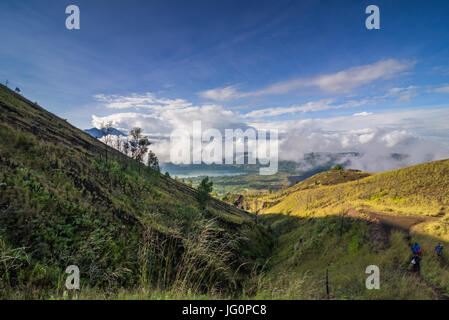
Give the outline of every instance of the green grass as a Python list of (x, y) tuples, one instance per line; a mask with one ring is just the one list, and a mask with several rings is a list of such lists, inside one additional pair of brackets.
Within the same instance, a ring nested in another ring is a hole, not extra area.
[[(259, 291), (259, 297), (275, 297), (315, 299), (326, 298), (324, 285), (326, 268), (329, 272), (331, 298), (342, 299), (434, 299), (449, 294), (449, 274), (447, 254), (438, 262), (433, 249), (439, 241), (446, 247), (449, 243), (449, 223), (447, 212), (449, 197), (449, 159), (373, 175), (360, 173), (334, 170), (319, 174), (290, 188), (254, 199), (264, 205), (262, 218), (276, 236), (273, 256)], [(431, 216), (434, 220), (426, 220), (408, 230), (401, 231), (393, 229), (388, 237), (388, 229), (378, 226), (363, 215), (356, 219), (347, 216), (350, 209), (363, 213), (371, 211), (397, 215)], [(380, 267), (382, 280), (380, 290), (365, 290), (363, 283), (365, 277), (364, 270), (370, 263)], [(419, 241), (425, 253), (420, 277), (410, 271), (410, 242)], [(273, 296), (272, 290), (279, 290)]]
[[(370, 226), (366, 221), (346, 219), (341, 229), (341, 219), (337, 216), (330, 216), (319, 218), (300, 218), (292, 216), (266, 215), (264, 220), (278, 237), (274, 249), (274, 254), (268, 265), (264, 274), (259, 278), (256, 293), (254, 297), (262, 299), (327, 299), (326, 286), (326, 269), (328, 270), (330, 299), (435, 299), (439, 298), (439, 293), (425, 281), (410, 271), (410, 247), (405, 234), (394, 230), (385, 243), (380, 244), (373, 241), (370, 237)], [(380, 290), (368, 290), (365, 286), (365, 281), (368, 276), (365, 272), (368, 265), (377, 265), (380, 270)], [(432, 262), (426, 259), (423, 263), (423, 274)], [(443, 286), (436, 286), (444, 290)]]
[(307, 187), (309, 181), (307, 180), (291, 188), (266, 197), (259, 200), (274, 203), (265, 213), (284, 213), (304, 215), (310, 214), (314, 215), (323, 214), (328, 214), (339, 209), (346, 209), (350, 207), (370, 209), (370, 210), (403, 214), (409, 214), (435, 216), (444, 214), (449, 204), (449, 160), (441, 160), (392, 171), (372, 175), (359, 179), (334, 185), (324, 185), (313, 188)]
[(107, 292), (115, 292), (120, 289), (132, 292), (138, 288), (148, 288), (169, 294), (209, 295), (219, 297), (237, 295), (246, 281), (245, 273), (265, 261), (263, 255), (269, 252), (264, 248), (258, 248), (258, 256), (253, 253), (255, 243), (263, 245), (270, 237), (261, 225), (257, 225), (250, 215), (216, 199), (210, 199), (204, 209), (197, 202), (195, 189), (166, 177), (122, 155), (67, 123), (2, 86), (0, 92), (0, 245), (0, 297), (6, 298), (16, 295), (28, 298), (49, 298), (62, 295), (66, 266), (74, 264), (80, 267), (82, 287)]
[[(17, 94), (0, 85), (0, 299), (212, 299), (327, 299), (325, 284), (326, 268), (329, 275), (330, 299), (437, 299), (449, 290), (449, 275), (447, 253), (440, 262), (433, 254), (433, 248), (439, 240), (447, 247), (449, 240), (448, 214), (449, 161), (439, 161), (379, 174), (370, 174), (346, 170), (333, 170), (319, 174), (293, 186), (270, 194), (246, 193), (245, 200), (250, 210), (264, 214), (255, 215), (249, 214), (227, 203), (211, 198), (203, 208), (199, 205), (194, 188), (150, 169), (124, 156)], [(375, 211), (398, 215), (403, 214), (425, 215), (433, 217), (407, 231), (388, 230), (364, 218), (347, 216), (350, 209), (362, 212)], [(424, 250), (421, 277), (410, 272), (410, 241), (420, 241)], [(68, 293), (65, 288), (65, 268), (73, 263), (81, 269), (81, 291)], [(373, 263), (381, 269), (381, 290), (365, 289), (365, 268)], [(254, 181), (261, 186), (268, 182)]]
[[(264, 176), (257, 173), (251, 174), (246, 174), (230, 176), (224, 176), (210, 177), (210, 179), (214, 185), (214, 191), (216, 191), (219, 196), (223, 196), (229, 193), (250, 194), (256, 192), (266, 192), (270, 189), (275, 190), (289, 186), (290, 184), (287, 178), (291, 174), (279, 172), (276, 175)], [(191, 178), (193, 185), (198, 185), (203, 177), (195, 177)], [(187, 181), (190, 179), (185, 179), (183, 180)]]

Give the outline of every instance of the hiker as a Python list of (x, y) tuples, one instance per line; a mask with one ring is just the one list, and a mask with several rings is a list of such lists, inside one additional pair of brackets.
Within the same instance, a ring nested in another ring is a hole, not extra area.
[(414, 270), (415, 271), (419, 273), (420, 271), (420, 263), (421, 259), (422, 259), (418, 253), (417, 253), (413, 255), (411, 262), (413, 264)]
[(413, 249), (413, 253), (416, 254), (421, 254), (421, 248), (415, 241), (415, 243), (412, 248)]
[(435, 247), (436, 251), (437, 257), (440, 258), (442, 253), (443, 247), (441, 244), (442, 243), (437, 243), (439, 244)]

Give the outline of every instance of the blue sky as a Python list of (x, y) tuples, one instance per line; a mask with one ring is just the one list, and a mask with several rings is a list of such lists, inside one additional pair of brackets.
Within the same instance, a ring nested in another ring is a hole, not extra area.
[[(87, 128), (104, 120), (112, 120), (117, 127), (124, 128), (140, 125), (149, 133), (165, 133), (195, 117), (216, 126), (271, 126), (298, 131), (307, 123), (309, 134), (319, 131), (322, 135), (330, 132), (375, 129), (405, 131), (413, 137), (428, 137), (440, 141), (448, 140), (449, 92), (449, 1), (376, 0), (372, 1), (265, 1), (199, 0), (191, 1), (149, 0), (107, 1), (93, 0), (49, 1), (16, 0), (0, 2), (0, 26), (2, 42), (0, 49), (0, 82), (8, 79), (12, 86), (20, 86), (24, 95), (81, 128)], [(65, 29), (65, 7), (71, 4), (79, 5), (81, 13), (81, 30)], [(365, 29), (365, 8), (371, 4), (379, 5), (381, 30)], [(325, 125), (339, 119), (334, 128)]]

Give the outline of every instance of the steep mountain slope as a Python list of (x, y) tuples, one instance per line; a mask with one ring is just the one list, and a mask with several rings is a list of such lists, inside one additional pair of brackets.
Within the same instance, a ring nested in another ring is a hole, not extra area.
[(47, 297), (51, 294), (58, 295), (64, 290), (65, 268), (73, 264), (80, 268), (82, 287), (117, 288), (147, 287), (168, 292), (173, 295), (207, 293), (219, 296), (237, 294), (244, 285), (245, 274), (264, 262), (270, 251), (270, 237), (262, 226), (256, 224), (251, 215), (216, 199), (211, 199), (204, 210), (197, 203), (195, 190), (160, 174), (123, 155), (61, 119), (5, 87), (0, 85), (0, 262), (0, 296), (9, 297), (17, 292), (30, 298)]

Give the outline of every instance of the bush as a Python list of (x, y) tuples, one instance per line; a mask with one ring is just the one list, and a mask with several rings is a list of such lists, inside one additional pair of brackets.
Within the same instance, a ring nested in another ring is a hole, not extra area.
[(201, 182), (197, 188), (197, 199), (199, 203), (203, 208), (210, 197), (210, 192), (212, 192), (213, 188), (213, 182), (209, 181), (209, 177), (205, 177)]
[(342, 171), (343, 169), (343, 167), (339, 164), (335, 165), (332, 169), (333, 170)]

